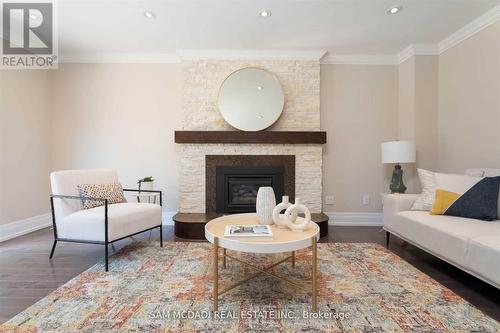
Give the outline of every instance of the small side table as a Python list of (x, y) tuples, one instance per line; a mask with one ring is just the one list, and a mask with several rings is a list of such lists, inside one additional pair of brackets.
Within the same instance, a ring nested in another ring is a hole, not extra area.
[(138, 192), (132, 195), (132, 196), (136, 197), (137, 202), (140, 203), (151, 203), (156, 204), (157, 202), (157, 198), (159, 198), (159, 193), (142, 192)]
[[(154, 193), (148, 192), (135, 192), (135, 193), (131, 195), (131, 196), (135, 197), (138, 203), (149, 203), (156, 204), (157, 202), (157, 198), (159, 198), (160, 194), (155, 192)], [(150, 241), (152, 234), (152, 230), (150, 230), (149, 239)]]

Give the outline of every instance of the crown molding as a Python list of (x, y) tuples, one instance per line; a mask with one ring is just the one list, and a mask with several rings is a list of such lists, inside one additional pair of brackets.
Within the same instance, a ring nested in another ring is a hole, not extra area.
[(319, 50), (307, 51), (281, 51), (259, 50), (185, 50), (177, 50), (176, 53), (182, 61), (211, 60), (211, 59), (224, 60), (305, 60), (318, 61), (325, 55), (326, 51)]
[(364, 65), (398, 65), (398, 58), (393, 55), (346, 55), (326, 54), (321, 60), (321, 64), (341, 64)]
[(411, 44), (400, 52), (397, 56), (398, 62), (399, 65), (408, 59), (413, 56), (424, 55), (439, 55), (438, 45), (436, 44)]
[(59, 54), (59, 63), (180, 63), (180, 59), (178, 55), (174, 53), (162, 53), (164, 54), (144, 53), (137, 54), (131, 53), (97, 53), (93, 54)]
[(463, 27), (440, 42), (438, 44), (439, 55), (440, 54), (465, 40), (487, 27), (496, 22), (500, 20), (500, 5), (497, 5), (487, 12)]

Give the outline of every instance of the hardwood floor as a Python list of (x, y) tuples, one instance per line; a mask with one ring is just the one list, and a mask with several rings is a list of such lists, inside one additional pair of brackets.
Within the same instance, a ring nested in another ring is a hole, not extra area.
[[(7, 241), (0, 243), (0, 323), (4, 322), (93, 265), (103, 256), (103, 247), (96, 245), (68, 243), (58, 243), (54, 258), (50, 261), (48, 257), (53, 239), (52, 230), (47, 228)], [(500, 321), (500, 290), (493, 287), (425, 252), (392, 236), (389, 249), (420, 270), (455, 292), (490, 316)], [(323, 238), (320, 242), (368, 242), (385, 244), (385, 234), (381, 232), (379, 227), (330, 227), (328, 239)], [(164, 230), (164, 241), (183, 241), (174, 237), (173, 227), (167, 226)], [(130, 243), (130, 238), (115, 243), (116, 251)], [(141, 235), (134, 236), (135, 239), (145, 239), (149, 238), (149, 231)], [(159, 239), (159, 231), (153, 231), (151, 239)]]

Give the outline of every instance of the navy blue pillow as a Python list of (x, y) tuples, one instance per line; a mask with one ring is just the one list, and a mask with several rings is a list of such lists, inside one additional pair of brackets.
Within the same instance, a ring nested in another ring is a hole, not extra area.
[(488, 221), (497, 220), (497, 212), (500, 183), (500, 176), (495, 177), (486, 177), (482, 179), (456, 200), (443, 214), (446, 215), (470, 218), (478, 219)]

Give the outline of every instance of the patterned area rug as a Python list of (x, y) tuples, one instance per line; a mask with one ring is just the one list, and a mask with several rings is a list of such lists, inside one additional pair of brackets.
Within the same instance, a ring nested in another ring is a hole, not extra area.
[[(378, 244), (318, 244), (319, 276), (318, 314), (310, 313), (310, 296), (276, 279), (262, 275), (221, 296), (217, 315), (211, 314), (211, 246), (206, 243), (166, 243), (162, 249), (155, 243), (142, 242), (126, 247), (111, 258), (109, 274), (104, 272), (102, 263), (97, 264), (61, 287), (0, 327), (0, 332), (188, 332), (196, 331), (211, 332), (297, 332), (500, 332), (500, 324), (488, 317), (455, 294)], [(299, 251), (297, 255), (297, 265), (294, 269), (289, 262), (280, 265), (273, 271), (295, 281), (310, 278), (310, 251)], [(234, 261), (228, 261), (229, 267), (224, 270), (220, 267), (220, 286), (231, 284), (247, 274), (256, 273)], [(279, 260), (280, 256), (244, 255), (244, 259), (263, 266)]]

